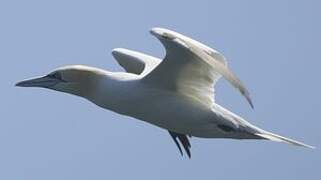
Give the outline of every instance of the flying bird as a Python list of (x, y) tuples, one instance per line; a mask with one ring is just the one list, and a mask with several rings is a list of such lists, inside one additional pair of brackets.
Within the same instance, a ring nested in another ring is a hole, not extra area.
[(305, 144), (261, 129), (251, 124), (242, 118), (219, 105), (215, 101), (214, 85), (222, 76), (242, 94), (253, 109), (253, 106), (249, 92), (238, 78), (227, 66), (226, 58), (219, 52), (197, 41), (176, 32), (162, 28), (153, 28), (150, 32), (162, 43), (166, 50), (166, 54), (163, 60), (155, 57), (131, 50), (121, 48), (117, 48), (112, 51), (113, 56), (127, 72), (112, 72), (92, 67), (81, 65), (73, 65), (61, 67), (44, 76), (22, 81), (15, 85), (22, 87), (41, 87), (71, 94), (82, 97), (103, 108), (150, 123), (167, 130), (183, 156), (182, 146), (190, 159), (191, 156), (189, 137), (212, 138), (253, 139), (262, 139), (276, 141), (310, 148), (314, 147)]

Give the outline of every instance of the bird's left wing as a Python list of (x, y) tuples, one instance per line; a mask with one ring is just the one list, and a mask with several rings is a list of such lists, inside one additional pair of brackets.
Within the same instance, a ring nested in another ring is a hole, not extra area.
[(148, 73), (154, 69), (161, 61), (161, 60), (155, 57), (148, 55), (135, 51), (122, 48), (116, 48), (112, 50), (112, 54), (117, 61), (127, 72), (140, 75), (144, 75)]
[(215, 82), (222, 76), (230, 82), (234, 87), (238, 89), (241, 93), (248, 101), (253, 108), (253, 106), (248, 91), (242, 83), (227, 66), (226, 61), (223, 55), (216, 51), (192, 39), (170, 30), (159, 28), (153, 28), (150, 32), (154, 35), (162, 42), (166, 50), (166, 55), (163, 61), (152, 71), (144, 77), (143, 82), (150, 83), (159, 88), (175, 91), (195, 99), (209, 106), (213, 105), (214, 88)]

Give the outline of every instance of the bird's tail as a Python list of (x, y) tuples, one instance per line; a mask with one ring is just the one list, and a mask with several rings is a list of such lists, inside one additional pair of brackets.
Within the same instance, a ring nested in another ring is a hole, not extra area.
[(308, 145), (298, 141), (294, 140), (278, 135), (268, 132), (264, 131), (265, 132), (256, 133), (254, 134), (264, 139), (270, 140), (278, 142), (282, 142), (293, 145), (300, 146), (308, 148), (314, 149), (315, 147)]

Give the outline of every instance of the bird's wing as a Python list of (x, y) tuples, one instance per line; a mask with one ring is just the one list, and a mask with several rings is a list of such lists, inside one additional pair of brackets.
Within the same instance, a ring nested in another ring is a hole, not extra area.
[(178, 137), (178, 139), (184, 148), (186, 153), (187, 153), (188, 157), (191, 158), (191, 153), (190, 151), (191, 145), (190, 143), (187, 135), (177, 133), (172, 131), (168, 131), (171, 136), (173, 139), (180, 152), (181, 155), (183, 155), (183, 152), (179, 143), (177, 140)]
[(163, 61), (152, 71), (144, 77), (143, 82), (150, 83), (161, 88), (172, 90), (191, 97), (211, 106), (214, 101), (213, 94), (214, 96), (214, 86), (217, 80), (222, 76), (226, 79), (245, 96), (249, 103), (253, 107), (252, 103), (249, 96), (249, 93), (245, 87), (241, 82), (227, 66), (225, 58), (219, 52), (208, 47), (194, 40), (170, 30), (158, 28), (155, 28), (150, 31), (154, 35), (162, 42), (166, 50), (166, 55)]
[(135, 74), (140, 74), (144, 75), (148, 73), (154, 69), (161, 61), (160, 59), (135, 51), (121, 48), (117, 48), (112, 50), (112, 54), (117, 61), (126, 71), (127, 72)]

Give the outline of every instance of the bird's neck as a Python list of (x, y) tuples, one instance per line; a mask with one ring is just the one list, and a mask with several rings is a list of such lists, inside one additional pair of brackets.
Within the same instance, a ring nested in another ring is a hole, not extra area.
[(95, 104), (103, 108), (112, 110), (116, 111), (117, 110), (122, 110), (126, 111), (126, 107), (119, 107), (122, 106), (126, 106), (127, 102), (130, 101), (130, 97), (134, 96), (128, 96), (133, 94), (135, 83), (139, 76), (133, 74), (116, 72), (117, 73), (111, 72), (107, 72), (106, 74), (98, 79), (94, 86), (90, 88), (91, 92), (84, 97), (89, 100)]

